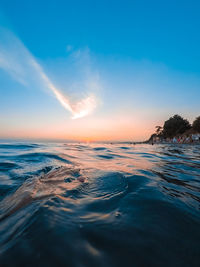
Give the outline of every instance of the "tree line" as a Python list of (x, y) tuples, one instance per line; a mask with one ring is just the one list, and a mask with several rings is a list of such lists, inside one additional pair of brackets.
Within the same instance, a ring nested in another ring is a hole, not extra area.
[(153, 139), (153, 137), (158, 137), (166, 139), (167, 138), (173, 138), (173, 137), (181, 135), (185, 133), (186, 135), (189, 130), (190, 130), (195, 133), (200, 133), (200, 116), (199, 116), (194, 120), (192, 124), (190, 124), (188, 120), (183, 118), (179, 115), (176, 114), (165, 121), (163, 126), (156, 126), (156, 130), (154, 134), (152, 134), (149, 140)]

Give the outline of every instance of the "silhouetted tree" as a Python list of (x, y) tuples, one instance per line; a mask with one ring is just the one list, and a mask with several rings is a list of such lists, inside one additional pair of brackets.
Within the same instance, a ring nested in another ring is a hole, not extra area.
[(161, 136), (162, 134), (163, 127), (159, 126), (154, 127), (156, 128), (156, 134), (157, 136)]
[(188, 120), (184, 119), (179, 115), (173, 115), (175, 116), (171, 117), (166, 121), (165, 122), (163, 128), (163, 133), (164, 137), (169, 137), (171, 138), (179, 134), (182, 134), (187, 130), (191, 128), (190, 122), (189, 124)]
[(199, 133), (200, 133), (200, 116), (198, 116), (194, 121), (192, 125), (192, 128)]

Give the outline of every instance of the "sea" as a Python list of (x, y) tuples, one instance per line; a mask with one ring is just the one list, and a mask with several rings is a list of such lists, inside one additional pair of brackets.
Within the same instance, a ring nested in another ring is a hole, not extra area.
[(200, 266), (200, 145), (180, 144), (159, 144), (155, 145), (145, 144), (111, 143), (74, 143), (4, 141), (0, 143), (0, 267), (19, 266), (36, 266), (102, 267), (129, 266), (133, 267), (150, 266)]

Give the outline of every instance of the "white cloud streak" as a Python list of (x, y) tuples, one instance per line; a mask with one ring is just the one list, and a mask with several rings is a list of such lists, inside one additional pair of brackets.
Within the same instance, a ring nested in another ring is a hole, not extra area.
[(0, 28), (0, 36), (2, 41), (0, 43), (0, 68), (4, 69), (8, 73), (17, 81), (26, 86), (30, 83), (30, 75), (35, 77), (36, 77), (41, 86), (49, 89), (53, 94), (62, 106), (67, 110), (71, 112), (73, 119), (81, 118), (91, 113), (95, 108), (97, 104), (96, 98), (94, 94), (91, 94), (80, 100), (76, 102), (72, 101), (69, 96), (64, 95), (53, 83), (33, 56), (23, 44), (15, 35), (8, 31), (4, 29)]
[(31, 58), (31, 62), (32, 66), (36, 69), (47, 88), (48, 88), (52, 91), (54, 95), (63, 107), (67, 110), (71, 112), (73, 116), (72, 118), (75, 119), (83, 117), (91, 113), (96, 106), (96, 100), (94, 95), (91, 95), (75, 103), (72, 103), (69, 98), (63, 95), (55, 86), (44, 72), (42, 68), (36, 61), (34, 58)]

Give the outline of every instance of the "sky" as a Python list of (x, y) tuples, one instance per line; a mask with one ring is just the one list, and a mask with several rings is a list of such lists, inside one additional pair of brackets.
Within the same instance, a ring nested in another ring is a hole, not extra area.
[(88, 141), (137, 141), (147, 139), (154, 131), (156, 125), (163, 125), (164, 121), (175, 114), (179, 114), (191, 122), (200, 114), (200, 18), (199, 14), (200, 2), (192, 0), (188, 1), (153, 1), (144, 0), (120, 1), (102, 1), (21, 0), (0, 0), (0, 138), (53, 139)]

